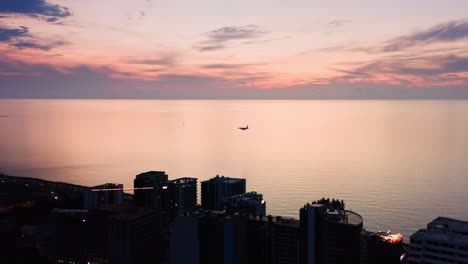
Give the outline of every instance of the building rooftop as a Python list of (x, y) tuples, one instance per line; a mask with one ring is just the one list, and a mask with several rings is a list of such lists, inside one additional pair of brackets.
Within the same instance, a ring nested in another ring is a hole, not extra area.
[(392, 244), (396, 244), (402, 241), (403, 241), (404, 238), (402, 234), (401, 233), (395, 234), (390, 233), (390, 231), (386, 232), (378, 231), (380, 232), (375, 232), (367, 235), (371, 236), (375, 236), (378, 237), (381, 241), (386, 242)]
[(167, 183), (168, 179), (168, 175), (163, 171), (149, 171), (147, 172), (141, 173), (137, 175), (136, 176), (134, 180), (134, 186), (139, 185), (140, 187), (143, 185), (155, 185)]
[[(322, 216), (325, 216), (329, 222), (341, 223), (351, 225), (363, 225), (363, 217), (358, 214), (352, 211), (342, 209), (340, 208), (344, 208), (344, 202), (337, 200), (332, 200), (333, 203), (336, 203), (336, 206), (330, 206), (330, 204), (323, 204), (315, 202), (311, 204), (309, 203), (305, 204), (301, 210), (307, 210), (307, 208), (320, 208), (319, 210)], [(330, 201), (323, 199), (322, 199), (326, 203)]]
[(413, 240), (428, 240), (440, 242), (450, 244), (456, 244), (461, 245), (468, 246), (468, 236), (457, 233), (451, 232), (447, 229), (421, 229), (409, 237)]
[(169, 181), (170, 182), (176, 184), (192, 184), (197, 182), (197, 178), (183, 177), (184, 178), (180, 178)]
[(353, 225), (362, 225), (363, 223), (363, 218), (358, 214), (352, 211), (346, 210), (327, 210), (325, 214), (326, 214), (328, 220), (334, 222)]
[(223, 211), (216, 211), (214, 210), (210, 211), (201, 209), (194, 212), (188, 213), (184, 216), (198, 217), (199, 218), (208, 216), (209, 217), (216, 217), (222, 219), (228, 219), (238, 217), (245, 217), (251, 221), (258, 221), (266, 223), (269, 222), (280, 225), (295, 227), (299, 227), (299, 220), (293, 218), (278, 216), (261, 216), (242, 214), (236, 213), (232, 215), (227, 214)]
[(152, 177), (157, 176), (167, 176), (165, 172), (166, 171), (149, 171), (147, 172), (141, 173), (137, 175), (136, 174), (136, 178)]
[(219, 182), (230, 183), (245, 182), (246, 180), (247, 179), (237, 178), (233, 178), (222, 176), (216, 175), (216, 176), (208, 180), (202, 182), (214, 182), (218, 183)]
[(260, 221), (267, 222), (271, 222), (275, 224), (294, 227), (299, 227), (299, 220), (298, 220), (294, 218), (278, 216), (274, 216), (270, 215), (266, 216), (261, 216), (249, 215), (249, 220)]
[(107, 183), (103, 184), (92, 187), (90, 188), (97, 189), (110, 189), (119, 188), (123, 188), (123, 184), (111, 183)]
[(347, 219), (346, 223), (357, 225), (363, 224), (363, 217), (358, 214), (352, 211), (345, 210), (347, 218), (345, 219)]
[(251, 192), (249, 192), (233, 196), (229, 197), (228, 200), (235, 200), (252, 201), (263, 201), (263, 195), (253, 191)]
[(443, 217), (438, 217), (428, 224), (428, 229), (447, 229), (451, 231), (452, 232), (457, 233), (468, 236), (468, 221), (457, 220), (455, 219)]

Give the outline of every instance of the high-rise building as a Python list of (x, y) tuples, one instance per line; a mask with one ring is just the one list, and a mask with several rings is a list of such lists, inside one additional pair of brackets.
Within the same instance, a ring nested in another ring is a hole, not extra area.
[(282, 217), (280, 216), (273, 217), (269, 216), (268, 219), (270, 227), (270, 245), (271, 259), (271, 263), (276, 264), (299, 264), (299, 221), (295, 219)]
[(410, 264), (425, 263), (437, 264), (446, 263), (468, 263), (468, 222), (444, 217), (438, 217), (427, 225), (427, 229), (421, 229), (412, 235), (410, 237), (410, 243), (409, 256), (408, 260)]
[(265, 216), (266, 212), (266, 203), (263, 199), (263, 195), (255, 192), (250, 192), (232, 196), (227, 198), (225, 203), (226, 211), (233, 213), (236, 212), (255, 215), (260, 215)]
[(169, 181), (168, 185), (169, 197), (169, 208), (165, 209), (173, 216), (193, 211), (197, 208), (197, 178), (192, 178), (185, 177)]
[(272, 249), (271, 242), (271, 226), (275, 218), (270, 216), (269, 218), (262, 216), (253, 216), (249, 218), (248, 223), (246, 227), (246, 247), (245, 245), (246, 263), (249, 264), (268, 264), (273, 263)]
[(90, 209), (95, 208), (99, 206), (114, 205), (121, 205), (123, 202), (123, 184), (108, 183), (100, 185), (89, 188), (84, 192), (83, 197), (84, 205), (84, 209)]
[(171, 263), (176, 264), (196, 264), (200, 263), (207, 264), (236, 264), (245, 263), (244, 245), (245, 225), (247, 219), (240, 216), (226, 215), (222, 212), (218, 211), (198, 211), (182, 216), (178, 216), (175, 221), (174, 229), (171, 235)]
[(352, 264), (361, 264), (361, 236), (363, 224), (363, 220), (360, 215), (352, 211), (344, 210), (344, 206), (330, 206), (333, 204), (306, 204), (300, 211), (300, 264), (339, 264), (343, 263)]
[(200, 264), (200, 250), (199, 227), (199, 217), (193, 215), (188, 215), (179, 216), (175, 218), (173, 231), (171, 232), (170, 245), (170, 260), (172, 264)]
[(246, 179), (232, 178), (217, 175), (217, 176), (201, 183), (201, 196), (202, 208), (209, 210), (224, 210), (224, 206), (227, 198), (232, 196), (241, 194), (246, 192)]
[[(168, 175), (163, 171), (151, 171), (143, 173), (136, 176), (134, 180), (134, 201), (137, 206), (145, 207), (158, 210), (161, 210), (168, 207), (169, 198), (168, 193)], [(142, 188), (153, 188), (151, 189), (140, 189)]]
[(267, 216), (267, 217), (235, 213), (229, 214), (218, 211), (205, 211), (201, 210), (186, 215), (177, 217), (171, 237), (171, 263), (178, 264), (197, 264), (201, 263), (232, 264), (240, 263), (253, 264), (298, 264), (299, 252), (298, 240), (299, 230), (299, 221), (291, 218)]
[(365, 258), (362, 263), (371, 264), (395, 264), (402, 263), (406, 260), (406, 256), (405, 251), (403, 247), (403, 235), (398, 233), (399, 234), (393, 234), (389, 232), (369, 232), (365, 231), (367, 232), (363, 232), (363, 243), (367, 246), (362, 249), (366, 251)]
[(89, 210), (86, 220), (88, 230), (86, 246), (88, 259), (94, 259), (98, 263), (147, 263), (147, 259), (151, 259), (151, 263), (160, 263), (164, 258), (162, 243), (162, 212), (140, 207), (126, 205), (120, 206), (103, 206)]
[(148, 263), (148, 259), (153, 263), (160, 263), (164, 259), (161, 238), (161, 212), (145, 208), (131, 207), (123, 207), (119, 208), (109, 208), (109, 235), (110, 263), (132, 263), (136, 264), (141, 263)]

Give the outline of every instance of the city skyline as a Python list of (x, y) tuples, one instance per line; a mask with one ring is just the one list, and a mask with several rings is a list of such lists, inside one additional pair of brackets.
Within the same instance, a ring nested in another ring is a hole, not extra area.
[(390, 4), (379, 1), (329, 1), (325, 3), (302, 1), (287, 3), (278, 1), (194, 2), (185, 1), (165, 2), (151, 0), (131, 1), (62, 1), (4, 0), (0, 4), (0, 98), (134, 98), (189, 99), (336, 99), (418, 99), (453, 99), (468, 98), (466, 86), (468, 82), (468, 21), (465, 13), (468, 3), (461, 1), (411, 1), (394, 1)]

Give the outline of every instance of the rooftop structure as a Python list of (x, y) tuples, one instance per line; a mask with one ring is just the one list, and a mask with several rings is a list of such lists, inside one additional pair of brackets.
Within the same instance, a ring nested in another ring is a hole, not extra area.
[(246, 179), (232, 178), (217, 175), (217, 176), (201, 183), (202, 193), (201, 201), (202, 203), (202, 208), (210, 210), (224, 210), (224, 206), (226, 201), (229, 197), (241, 194), (246, 192)]
[(337, 202), (335, 207), (328, 204), (321, 204), (317, 203), (307, 204), (300, 210), (300, 264), (332, 264), (337, 263), (361, 264), (362, 247), (361, 244), (362, 238), (361, 236), (363, 224), (363, 220), (360, 215), (352, 211), (344, 210), (344, 202)]
[(266, 203), (263, 199), (263, 195), (256, 192), (249, 192), (247, 193), (241, 194), (230, 197), (226, 199), (226, 210), (232, 212), (239, 212), (256, 215), (266, 215)]
[(362, 216), (352, 211), (346, 210), (333, 210), (327, 209), (324, 213), (328, 221), (342, 224), (357, 225), (361, 225), (363, 224), (363, 220)]
[(217, 263), (256, 263), (260, 264), (279, 263), (297, 263), (299, 254), (298, 239), (299, 223), (296, 219), (278, 216), (259, 216), (239, 213), (229, 214), (223, 211), (207, 210), (202, 209), (191, 213), (187, 213), (176, 218), (174, 228), (171, 237), (171, 263), (196, 264), (201, 263), (206, 264)]
[(83, 200), (84, 208), (88, 209), (106, 205), (119, 205), (123, 203), (123, 184), (109, 183), (104, 184), (100, 185), (89, 188), (85, 193), (84, 191)]
[(464, 235), (468, 235), (468, 221), (457, 220), (455, 219), (443, 217), (438, 217), (428, 224), (428, 229), (447, 229), (454, 233), (456, 233)]
[(412, 235), (410, 237), (410, 248), (409, 263), (468, 263), (468, 222), (449, 218), (439, 217), (427, 225), (427, 229), (421, 229)]
[(196, 209), (197, 205), (197, 179), (195, 178), (184, 177), (184, 178), (175, 179), (168, 182), (169, 196), (165, 209), (174, 217), (179, 214), (182, 214), (186, 212), (190, 212)]
[(376, 233), (381, 241), (391, 244), (395, 244), (399, 243), (403, 241), (403, 235), (400, 233), (396, 234), (392, 234), (388, 232), (378, 232), (380, 233)]
[[(134, 180), (134, 201), (137, 206), (145, 207), (154, 209), (159, 210), (163, 209), (165, 202), (166, 195), (162, 193), (167, 189), (168, 179), (168, 175), (163, 171), (149, 171), (137, 175)], [(141, 189), (147, 187), (152, 187), (152, 190), (145, 189)]]
[(373, 264), (391, 264), (406, 263), (406, 253), (403, 247), (403, 235), (399, 233), (393, 235), (390, 231), (384, 232), (381, 231), (377, 232), (367, 232), (367, 231), (363, 233), (363, 256), (362, 263)]

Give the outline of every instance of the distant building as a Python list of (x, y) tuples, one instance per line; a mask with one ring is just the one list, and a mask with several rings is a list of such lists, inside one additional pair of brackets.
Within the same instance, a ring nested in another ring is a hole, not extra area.
[(173, 216), (193, 211), (197, 208), (197, 179), (185, 177), (169, 181), (168, 183), (169, 195), (169, 208), (165, 209)]
[(367, 232), (363, 232), (363, 242), (366, 246), (362, 249), (366, 251), (365, 258), (361, 263), (374, 264), (392, 264), (405, 263), (406, 259), (405, 249), (404, 251), (403, 247), (403, 234), (392, 234), (388, 232), (369, 232), (365, 231)]
[(443, 263), (468, 263), (468, 222), (444, 217), (438, 217), (427, 225), (427, 229), (421, 229), (412, 235), (410, 237), (409, 264), (423, 263), (432, 263), (436, 264)]
[(361, 264), (361, 236), (363, 224), (363, 218), (358, 214), (344, 209), (344, 205), (332, 208), (328, 205), (320, 204), (306, 204), (300, 211), (300, 264), (337, 264), (341, 263), (354, 264)]
[(226, 210), (232, 213), (236, 212), (254, 215), (265, 216), (266, 212), (266, 203), (263, 199), (263, 195), (255, 192), (250, 192), (232, 196), (227, 198), (225, 204)]
[[(137, 206), (139, 206), (159, 210), (161, 210), (167, 207), (169, 202), (168, 189), (168, 175), (163, 171), (151, 171), (143, 173), (136, 176), (134, 180), (134, 188), (136, 188), (134, 192), (134, 201)], [(137, 189), (139, 188), (153, 188), (151, 189)]]
[(123, 184), (108, 183), (100, 185), (89, 188), (85, 191), (83, 195), (84, 209), (90, 209), (95, 208), (99, 206), (114, 205), (121, 205), (123, 202)]
[(246, 179), (232, 178), (217, 175), (217, 176), (201, 183), (201, 204), (202, 208), (209, 210), (224, 210), (224, 206), (227, 198), (247, 192), (246, 191)]

